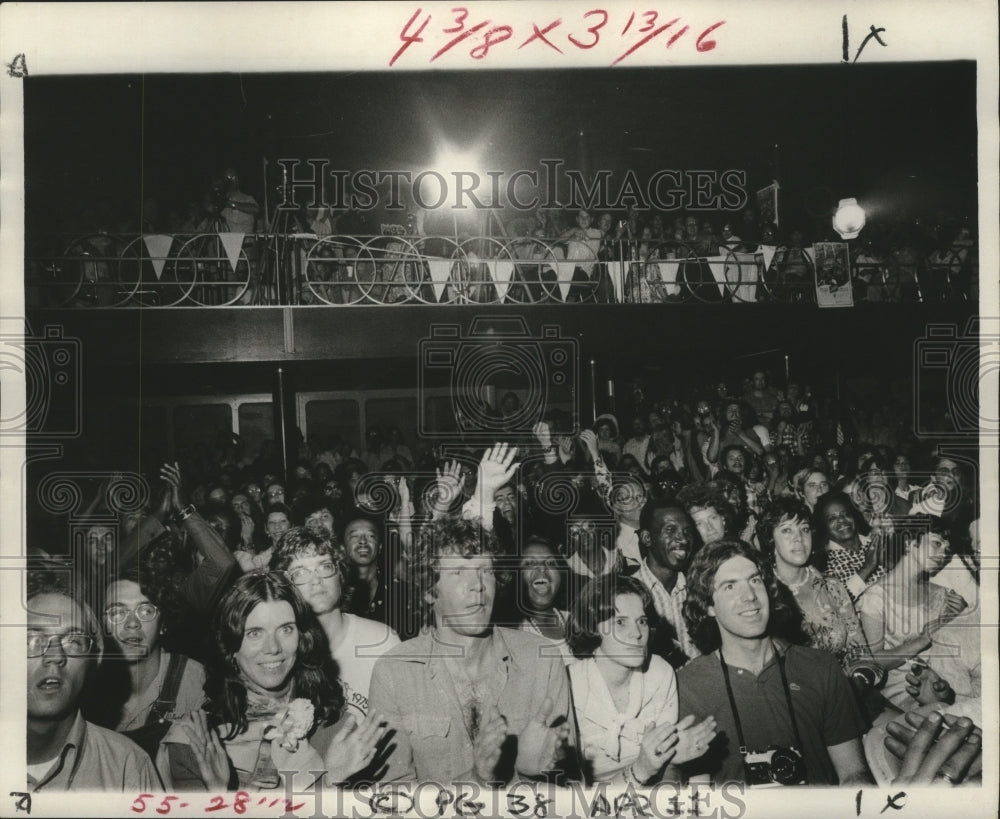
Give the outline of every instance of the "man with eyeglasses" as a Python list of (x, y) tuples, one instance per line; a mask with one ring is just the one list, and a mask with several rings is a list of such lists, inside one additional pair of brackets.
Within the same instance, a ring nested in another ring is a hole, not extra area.
[[(328, 531), (293, 528), (282, 537), (272, 559), (271, 568), (284, 572), (317, 616), (330, 644), (331, 654), (337, 665), (347, 708), (344, 715), (352, 711), (359, 725), (368, 713), (368, 691), (374, 665), (378, 657), (401, 642), (395, 632), (385, 624), (348, 613), (341, 608), (344, 597), (344, 566), (348, 556)], [(315, 747), (322, 752), (338, 729), (339, 723), (318, 730)]]
[(128, 738), (82, 719), (79, 706), (89, 674), (100, 664), (103, 654), (103, 640), (96, 618), (85, 602), (74, 600), (68, 591), (43, 579), (29, 591), (27, 635), (27, 789), (32, 792), (77, 790), (134, 793), (161, 789), (162, 785), (148, 755)]

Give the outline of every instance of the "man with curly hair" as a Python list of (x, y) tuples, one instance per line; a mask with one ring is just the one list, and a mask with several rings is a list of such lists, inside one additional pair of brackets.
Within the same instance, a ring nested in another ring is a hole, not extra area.
[[(272, 559), (271, 568), (284, 572), (316, 615), (329, 642), (330, 652), (337, 665), (346, 705), (345, 713), (353, 713), (359, 724), (369, 712), (369, 688), (372, 672), (377, 658), (400, 643), (395, 631), (383, 623), (346, 612), (341, 608), (352, 590), (345, 586), (345, 569), (348, 559), (345, 549), (328, 530), (296, 527), (285, 533), (279, 541)], [(326, 751), (322, 738), (316, 744), (321, 752)], [(327, 741), (338, 726), (332, 726)]]
[(416, 637), (401, 644), (377, 660), (370, 689), (370, 708), (386, 717), (391, 735), (382, 781), (478, 782), (482, 784), (503, 784), (519, 779), (538, 779), (568, 768), (565, 760), (574, 735), (568, 681), (563, 660), (551, 654), (549, 642), (531, 633), (493, 626), (491, 619), (498, 581), (494, 568), (499, 543), (480, 515), (492, 513), (495, 490), (509, 481), (515, 470), (513, 460), (516, 450), (500, 444), (487, 451), (480, 465), (476, 493), (461, 516), (444, 516), (422, 529), (414, 549), (411, 575), (418, 597), (425, 605), (425, 629)]
[(738, 782), (750, 785), (804, 784), (819, 785), (873, 784), (860, 741), (865, 728), (848, 682), (832, 653), (788, 644), (768, 632), (772, 616), (781, 614), (775, 579), (764, 556), (742, 540), (722, 539), (704, 547), (695, 557), (688, 572), (688, 594), (683, 611), (690, 633), (703, 654), (678, 671), (679, 712), (702, 719), (712, 714), (718, 722), (718, 735), (704, 756), (684, 767), (687, 778), (708, 776), (714, 783)]
[(678, 499), (694, 522), (702, 542), (706, 545), (724, 537), (732, 537), (736, 535), (737, 524), (735, 511), (718, 488), (708, 483), (686, 485), (678, 494)]

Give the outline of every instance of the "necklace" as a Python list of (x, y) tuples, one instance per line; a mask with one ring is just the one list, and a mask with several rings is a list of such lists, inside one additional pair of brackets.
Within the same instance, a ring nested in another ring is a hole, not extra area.
[(811, 579), (812, 575), (808, 567), (803, 567), (804, 577), (801, 581), (795, 582), (787, 582), (786, 584), (791, 592), (795, 594)]
[[(552, 624), (544, 624), (551, 626), (557, 626), (558, 628), (565, 629), (565, 622), (563, 614), (557, 609), (552, 609), (556, 617), (556, 623)], [(533, 615), (528, 615), (528, 621), (535, 631), (541, 636), (545, 636), (542, 631), (540, 626)]]

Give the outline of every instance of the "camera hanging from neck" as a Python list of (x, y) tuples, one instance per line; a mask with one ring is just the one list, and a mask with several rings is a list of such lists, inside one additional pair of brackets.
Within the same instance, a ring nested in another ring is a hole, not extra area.
[[(741, 722), (731, 684), (729, 671), (720, 645), (719, 654), (722, 671), (727, 693), (734, 719), (739, 743), (739, 753), (745, 757), (749, 750), (744, 736)], [(777, 657), (778, 666), (795, 740), (796, 748), (805, 751), (797, 725), (785, 668), (785, 658), (772, 642), (772, 646)]]

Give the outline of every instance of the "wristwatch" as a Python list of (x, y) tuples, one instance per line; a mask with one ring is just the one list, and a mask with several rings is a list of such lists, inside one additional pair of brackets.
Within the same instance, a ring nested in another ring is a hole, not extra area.
[(178, 521), (183, 522), (193, 514), (196, 512), (196, 508), (194, 504), (190, 503), (176, 515)]

